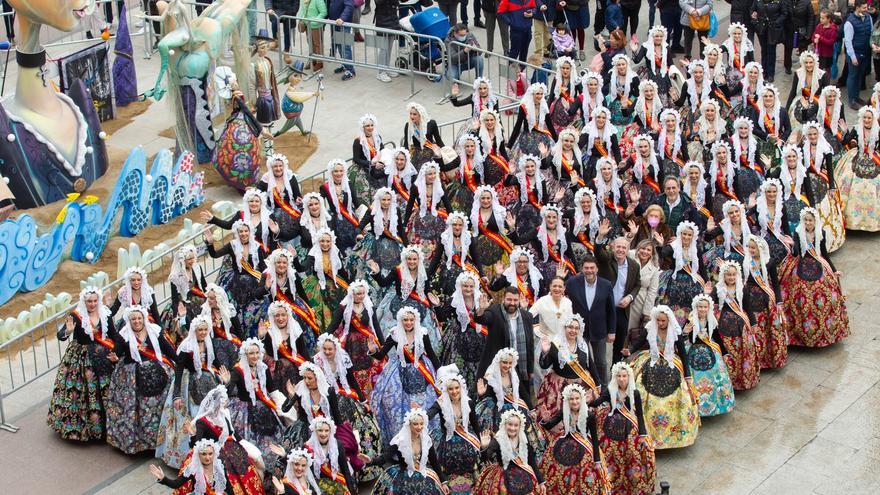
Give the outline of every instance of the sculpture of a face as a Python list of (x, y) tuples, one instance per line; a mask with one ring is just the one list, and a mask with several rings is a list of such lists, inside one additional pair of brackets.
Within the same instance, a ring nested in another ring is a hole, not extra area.
[(71, 31), (77, 26), (81, 19), (93, 12), (95, 7), (95, 0), (8, 0), (18, 15), (25, 18), (35, 24), (46, 25), (62, 31)]

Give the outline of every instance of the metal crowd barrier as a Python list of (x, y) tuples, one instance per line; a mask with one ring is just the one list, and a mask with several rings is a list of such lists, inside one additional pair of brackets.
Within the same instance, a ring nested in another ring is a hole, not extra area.
[[(29, 330), (0, 345), (0, 363), (6, 360), (6, 364), (0, 364), (0, 429), (14, 432), (19, 429), (8, 422), (3, 403), (5, 398), (56, 369), (64, 355), (69, 339), (63, 342), (56, 339), (56, 333), (75, 306), (75, 302), (71, 306), (47, 318)], [(150, 276), (160, 312), (171, 299), (171, 287), (167, 280), (175, 255), (185, 245), (195, 245), (199, 253), (197, 260), (201, 265), (207, 279), (216, 274), (223, 262), (223, 258), (215, 259), (205, 255), (203, 232), (199, 232), (158, 254), (143, 266)], [(120, 278), (103, 287), (102, 291), (109, 291), (114, 298), (117, 291), (126, 282)], [(214, 242), (223, 242), (231, 238), (231, 232), (225, 232)], [(78, 292), (72, 296), (78, 298)]]
[[(508, 82), (515, 79), (520, 71), (525, 71), (529, 79), (535, 72), (542, 73), (548, 81), (556, 73), (551, 69), (534, 65), (507, 56), (453, 40), (449, 45), (460, 49), (469, 48), (471, 53), (483, 58), (483, 76), (491, 81), (494, 94), (500, 97), (504, 97), (519, 102), (520, 98), (514, 93), (510, 92)], [(462, 70), (461, 76), (467, 76), (467, 79), (457, 79), (453, 81), (448, 77), (450, 85), (454, 82), (465, 85), (472, 85), (477, 73), (474, 68)]]

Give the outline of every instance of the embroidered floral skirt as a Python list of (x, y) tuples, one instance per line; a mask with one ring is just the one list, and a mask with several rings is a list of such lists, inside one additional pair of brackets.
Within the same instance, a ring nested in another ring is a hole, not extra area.
[[(563, 390), (567, 385), (574, 384), (578, 384), (586, 390), (587, 394), (585, 398), (586, 402), (590, 402), (596, 398), (596, 394), (594, 394), (584, 380), (577, 378), (573, 379), (563, 378), (552, 370), (544, 376), (537, 394), (536, 408), (537, 420), (539, 424), (547, 421), (552, 418), (562, 410), (563, 402)], [(563, 426), (560, 422), (554, 429), (549, 432), (554, 436), (563, 432)]]
[(718, 320), (718, 326), (716, 330), (720, 333), (721, 339), (728, 353), (725, 359), (728, 371), (734, 390), (746, 390), (756, 387), (760, 380), (760, 357), (761, 353), (760, 345), (754, 330), (749, 323), (725, 306), (722, 311), (716, 313)]
[(432, 431), (432, 439), (437, 451), (438, 461), (444, 472), (447, 480), (451, 495), (466, 495), (472, 493), (480, 462), (480, 451), (457, 434), (453, 434), (449, 440), (441, 437), (442, 433), (440, 427)]
[(478, 369), (487, 337), (470, 327), (462, 331), (457, 319), (454, 315), (447, 320), (447, 326), (444, 332), (442, 350), (440, 358), (443, 365), (455, 364), (458, 368), (459, 372), (467, 383), (469, 397), (477, 397), (476, 390), (476, 385)]
[[(377, 378), (370, 400), (370, 405), (381, 432), (383, 445), (387, 446), (403, 425), (403, 420), (406, 413), (416, 406), (427, 410), (433, 405), (437, 398), (436, 392), (416, 367), (409, 364), (403, 366), (394, 352)], [(429, 360), (423, 360), (431, 374), (435, 372)]]
[(155, 457), (161, 459), (169, 466), (175, 468), (180, 468), (190, 449), (190, 435), (184, 430), (184, 426), (198, 413), (199, 405), (205, 394), (210, 390), (216, 387), (219, 381), (215, 376), (208, 371), (204, 371), (198, 376), (188, 370), (184, 370), (181, 377), (180, 397), (183, 403), (180, 409), (174, 407), (174, 386), (172, 382), (165, 400), (160, 420)]
[(880, 230), (880, 169), (869, 156), (860, 153), (853, 155), (852, 149), (839, 159), (835, 168), (835, 173), (844, 203), (845, 220), (847, 229), (875, 232)]
[[(559, 495), (604, 495), (608, 493), (607, 479), (604, 464), (594, 462), (593, 453), (588, 450), (570, 435), (565, 435), (556, 439), (544, 455), (539, 467), (543, 475), (548, 493)], [(588, 443), (590, 438), (585, 437)]]
[[(248, 457), (246, 450), (241, 445), (230, 438), (225, 442), (220, 451), (219, 456), (224, 468), (228, 482), (234, 495), (263, 495), (265, 492), (263, 484), (252, 459)], [(192, 458), (192, 451), (190, 450), (182, 464), (178, 474), (181, 475)], [(175, 491), (173, 495), (187, 495), (191, 492), (183, 491)]]
[(273, 466), (277, 457), (269, 448), (270, 444), (277, 443), (281, 433), (281, 426), (275, 413), (265, 404), (258, 400), (253, 405), (248, 402), (244, 402), (233, 396), (229, 401), (228, 409), (235, 433), (238, 437), (248, 441), (258, 448), (262, 454), (265, 466)]
[(643, 400), (643, 410), (647, 432), (654, 442), (655, 448), (660, 449), (686, 447), (694, 443), (701, 423), (696, 398), (692, 396), (685, 379), (675, 366), (669, 366), (663, 358), (651, 366), (649, 351), (643, 351), (635, 356), (632, 365), (635, 372), (637, 386)]
[(774, 305), (754, 315), (756, 322), (754, 326), (760, 349), (760, 365), (762, 369), (769, 368), (783, 368), (787, 362), (789, 339), (786, 322), (784, 320), (784, 313), (778, 306)]
[(173, 381), (171, 371), (163, 364), (150, 360), (142, 363), (118, 364), (111, 376), (107, 404), (107, 443), (129, 455), (157, 448), (157, 439), (163, 405), (169, 389)]
[(503, 469), (498, 463), (492, 463), (484, 467), (478, 478), (474, 488), (474, 495), (523, 495), (532, 494), (537, 487), (535, 479), (526, 471), (511, 462), (507, 469)]
[(619, 412), (609, 415), (610, 407), (606, 404), (596, 409), (596, 417), (600, 448), (602, 452), (610, 487), (610, 495), (653, 495), (656, 481), (656, 472), (654, 448), (649, 436), (639, 436), (637, 425), (634, 425)]
[(695, 344), (691, 344), (691, 338), (686, 341), (688, 348), (687, 363), (697, 395), (699, 406), (699, 413), (701, 417), (721, 415), (732, 411), (734, 404), (734, 392), (726, 364), (721, 354), (700, 340)]
[(442, 495), (442, 490), (434, 480), (421, 474), (420, 472), (416, 471), (409, 475), (406, 470), (395, 464), (387, 468), (378, 479), (372, 493), (375, 495)]
[(98, 344), (83, 345), (72, 339), (58, 367), (47, 419), (48, 425), (65, 439), (82, 441), (95, 440), (104, 438), (106, 420), (105, 403), (113, 365), (106, 358), (106, 349)]
[(835, 276), (826, 272), (820, 262), (808, 255), (801, 258), (792, 258), (780, 268), (780, 281), (784, 313), (789, 323), (790, 344), (809, 347), (823, 347), (831, 345), (849, 336), (850, 330), (845, 298)]

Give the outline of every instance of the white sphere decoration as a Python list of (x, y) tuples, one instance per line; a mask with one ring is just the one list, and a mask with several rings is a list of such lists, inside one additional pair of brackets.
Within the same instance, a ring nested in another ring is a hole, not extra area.
[(152, 182), (153, 179), (151, 175), (149, 174), (148, 173), (145, 177), (145, 180), (148, 182)]
[(9, 134), (8, 134), (6, 138), (8, 142), (14, 142), (16, 139), (15, 135), (11, 133)]
[(86, 153), (88, 154), (92, 154), (94, 150), (92, 146), (88, 146), (86, 149)]
[(171, 49), (169, 51), (169, 55), (173, 56), (174, 54), (175, 56), (175, 50)]
[(99, 134), (99, 138), (103, 140), (107, 139), (107, 134), (105, 131), (101, 131)]
[(10, 183), (10, 178), (8, 177), (3, 177), (2, 179), (6, 184)]
[(85, 257), (88, 261), (92, 261), (94, 258), (94, 253), (90, 251), (86, 253)]

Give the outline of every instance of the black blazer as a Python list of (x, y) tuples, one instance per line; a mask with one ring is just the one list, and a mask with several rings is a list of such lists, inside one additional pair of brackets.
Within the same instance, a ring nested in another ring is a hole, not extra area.
[[(607, 244), (601, 246), (597, 246), (595, 253), (598, 261), (598, 273), (600, 278), (608, 280), (613, 287), (616, 283), (618, 274), (617, 263)], [(640, 288), (640, 266), (638, 261), (627, 255), (627, 276), (624, 291), (624, 296), (631, 296), (633, 301)]]
[[(478, 377), (482, 377), (498, 351), (504, 348), (513, 346), (509, 338), (509, 320), (501, 304), (493, 304), (481, 314), (476, 315), (475, 319), (476, 323), (487, 326), (488, 334), (477, 374)], [(523, 320), (526, 341), (525, 346), (527, 350), (526, 363), (527, 363), (526, 376), (531, 375), (534, 371), (534, 342), (533, 329), (535, 322), (530, 312), (520, 309), (520, 315)]]
[(585, 338), (588, 342), (604, 340), (608, 334), (616, 332), (616, 307), (613, 302), (612, 285), (607, 279), (598, 277), (596, 291), (592, 306), (588, 308), (585, 292), (585, 281), (583, 273), (569, 278), (566, 284), (566, 292), (572, 303), (573, 312), (581, 316), (586, 323)]

